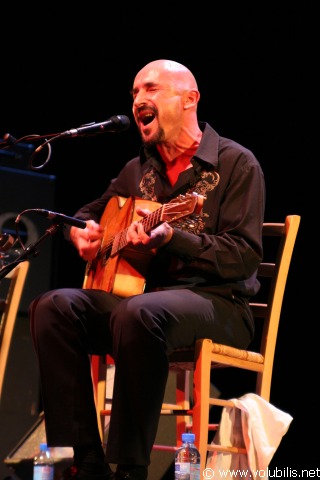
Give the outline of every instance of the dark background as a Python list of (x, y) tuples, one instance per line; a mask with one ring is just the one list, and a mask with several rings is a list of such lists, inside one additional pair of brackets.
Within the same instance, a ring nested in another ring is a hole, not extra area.
[[(309, 442), (310, 425), (315, 423), (309, 397), (314, 379), (301, 366), (301, 346), (308, 342), (306, 356), (312, 357), (312, 346), (304, 301), (310, 281), (306, 271), (310, 249), (306, 248), (307, 229), (306, 225), (305, 196), (307, 192), (304, 172), (307, 158), (303, 156), (307, 135), (302, 109), (305, 99), (310, 93), (306, 85), (308, 40), (307, 14), (297, 6), (250, 5), (212, 4), (209, 11), (200, 4), (190, 6), (171, 3), (105, 6), (100, 8), (93, 4), (80, 7), (52, 5), (44, 8), (7, 6), (2, 8), (1, 98), (0, 138), (7, 132), (17, 138), (33, 134), (42, 135), (61, 132), (94, 121), (104, 121), (117, 114), (127, 115), (131, 121), (131, 129), (117, 134), (105, 133), (93, 137), (60, 139), (52, 143), (52, 154), (49, 162), (36, 173), (55, 176), (54, 208), (45, 194), (36, 206), (71, 215), (82, 205), (100, 195), (126, 162), (138, 153), (140, 139), (132, 118), (130, 89), (135, 75), (147, 62), (160, 58), (169, 58), (183, 63), (194, 72), (201, 94), (198, 118), (209, 122), (221, 135), (232, 138), (252, 150), (260, 162), (265, 174), (267, 190), (266, 221), (282, 221), (287, 214), (300, 214), (302, 218), (286, 289), (274, 367), (271, 403), (292, 415), (293, 420), (272, 461), (272, 468), (310, 468), (316, 466), (315, 448)], [(59, 232), (53, 240), (52, 258), (49, 267), (52, 286), (81, 286), (85, 266), (70, 245), (65, 243)], [(32, 208), (26, 193), (22, 199), (22, 209)], [(0, 188), (0, 201), (10, 205), (10, 197), (3, 198)]]

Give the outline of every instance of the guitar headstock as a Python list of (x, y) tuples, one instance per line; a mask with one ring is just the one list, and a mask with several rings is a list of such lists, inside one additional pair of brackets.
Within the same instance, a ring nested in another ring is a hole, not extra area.
[(184, 195), (180, 195), (163, 206), (163, 208), (161, 220), (169, 223), (194, 213), (200, 213), (203, 207), (205, 197), (194, 192), (193, 193)]

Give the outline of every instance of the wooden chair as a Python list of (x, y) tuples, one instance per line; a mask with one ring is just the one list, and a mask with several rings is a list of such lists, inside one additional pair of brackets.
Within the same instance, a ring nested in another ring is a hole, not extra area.
[(1, 296), (4, 297), (0, 299), (0, 401), (1, 399), (2, 389), (4, 380), (7, 362), (16, 319), (29, 267), (29, 261), (25, 261), (20, 263), (1, 280)]
[[(212, 378), (212, 371), (216, 368), (234, 367), (238, 369), (254, 372), (256, 376), (255, 389), (254, 393), (261, 396), (264, 400), (269, 401), (271, 386), (274, 357), (281, 311), (288, 273), (300, 222), (300, 215), (288, 215), (283, 223), (263, 223), (263, 236), (265, 257), (259, 268), (258, 277), (262, 284), (261, 291), (262, 300), (250, 303), (256, 321), (259, 338), (255, 339), (255, 347), (250, 350), (243, 350), (216, 343), (208, 339), (201, 339), (196, 342), (194, 348), (181, 348), (174, 351), (170, 357), (170, 370), (176, 372), (176, 404), (163, 404), (162, 415), (176, 415), (176, 445), (154, 445), (154, 450), (175, 451), (181, 444), (181, 434), (185, 431), (192, 431), (195, 435), (195, 443), (201, 454), (201, 472), (205, 469), (208, 451), (222, 451), (234, 453), (247, 453), (244, 449), (234, 447), (214, 446), (209, 443), (209, 431), (218, 427), (209, 423), (209, 414), (211, 406), (226, 407), (234, 407), (233, 403), (227, 399), (209, 397)], [(92, 374), (96, 398), (97, 412), (102, 438), (104, 434), (104, 417), (111, 414), (111, 408), (106, 408), (106, 373), (107, 361), (106, 357), (92, 356)], [(191, 376), (193, 380), (193, 386), (191, 390), (189, 384)], [(267, 260), (267, 253), (273, 258)]]

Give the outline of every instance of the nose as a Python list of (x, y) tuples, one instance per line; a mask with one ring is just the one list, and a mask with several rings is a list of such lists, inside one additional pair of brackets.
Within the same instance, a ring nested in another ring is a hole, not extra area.
[(146, 102), (144, 98), (144, 91), (142, 90), (138, 90), (140, 91), (136, 92), (133, 101), (133, 107), (136, 108), (137, 108), (145, 104)]

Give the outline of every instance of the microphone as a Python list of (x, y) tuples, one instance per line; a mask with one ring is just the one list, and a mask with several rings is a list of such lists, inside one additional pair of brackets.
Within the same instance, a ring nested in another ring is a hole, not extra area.
[(63, 223), (83, 229), (87, 228), (86, 227), (86, 222), (82, 220), (72, 217), (67, 216), (63, 214), (43, 209), (33, 209), (30, 211), (32, 211), (48, 218), (57, 222), (58, 223)]
[(128, 117), (123, 115), (116, 115), (104, 122), (98, 123), (92, 123), (86, 124), (75, 129), (68, 130), (59, 135), (61, 139), (61, 137), (71, 137), (82, 136), (101, 133), (109, 132), (114, 133), (122, 131), (128, 129), (130, 125), (130, 121)]

